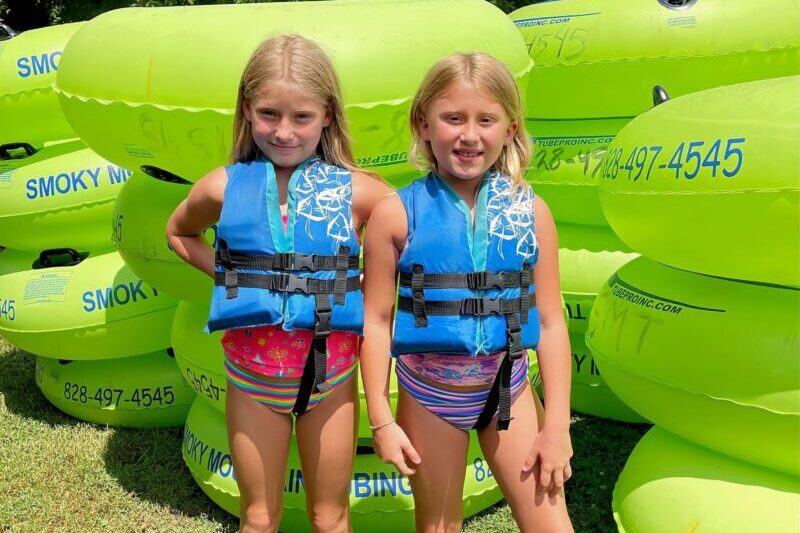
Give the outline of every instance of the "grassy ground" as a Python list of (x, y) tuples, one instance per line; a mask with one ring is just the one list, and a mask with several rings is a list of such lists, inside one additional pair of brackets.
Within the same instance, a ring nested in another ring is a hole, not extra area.
[[(238, 522), (207, 499), (192, 479), (181, 458), (182, 428), (142, 430), (128, 430), (100, 427), (76, 421), (52, 407), (39, 392), (34, 381), (34, 358), (0, 340), (0, 531), (137, 531), (236, 531)], [(631, 450), (646, 428), (581, 415), (573, 417), (572, 436), (576, 454), (573, 460), (574, 477), (568, 486), (569, 509), (577, 532), (615, 531), (610, 509), (613, 486)], [(474, 533), (504, 533), (516, 530), (507, 505), (500, 504), (467, 521), (464, 531)]]

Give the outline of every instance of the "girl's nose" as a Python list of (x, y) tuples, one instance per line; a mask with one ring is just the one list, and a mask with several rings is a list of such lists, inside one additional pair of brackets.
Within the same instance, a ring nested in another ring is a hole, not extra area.
[(461, 130), (460, 139), (461, 142), (469, 143), (476, 142), (478, 138), (476, 125), (471, 122), (467, 122)]
[(290, 140), (292, 135), (291, 125), (287, 118), (282, 118), (278, 124), (275, 130), (275, 136), (277, 140)]

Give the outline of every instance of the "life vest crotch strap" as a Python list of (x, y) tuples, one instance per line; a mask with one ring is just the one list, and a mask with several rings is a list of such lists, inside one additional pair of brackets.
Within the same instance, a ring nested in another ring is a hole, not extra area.
[[(215, 272), (215, 286), (225, 286), (227, 299), (237, 298), (239, 287), (264, 289), (288, 293), (300, 292), (313, 295), (315, 302), (315, 318), (313, 338), (300, 383), (296, 401), (292, 410), (297, 417), (306, 411), (311, 393), (324, 393), (332, 387), (326, 380), (327, 352), (327, 340), (331, 333), (331, 318), (332, 310), (328, 296), (334, 294), (334, 305), (345, 305), (345, 293), (360, 290), (360, 276), (347, 276), (348, 269), (359, 268), (359, 256), (350, 256), (350, 247), (343, 245), (339, 246), (337, 255), (326, 255), (291, 253), (279, 253), (267, 255), (254, 255), (231, 251), (224, 240), (219, 240), (215, 263), (225, 270)], [(335, 278), (331, 280), (302, 277), (290, 272), (297, 272), (303, 270), (315, 272), (330, 270), (335, 271)], [(279, 271), (275, 274), (238, 272), (243, 269)]]
[[(490, 272), (486, 271), (466, 273), (425, 274), (423, 265), (417, 264), (412, 265), (412, 273), (400, 273), (400, 286), (411, 287), (412, 297), (398, 297), (398, 309), (413, 313), (416, 327), (428, 327), (427, 315), (465, 315), (484, 316), (495, 314), (506, 316), (507, 349), (483, 409), (474, 427), (480, 429), (488, 425), (498, 410), (497, 431), (507, 430), (511, 421), (510, 410), (511, 404), (510, 379), (514, 362), (525, 355), (521, 337), (522, 325), (528, 322), (528, 313), (531, 307), (536, 305), (535, 294), (530, 294), (529, 288), (533, 281), (531, 264), (524, 263), (521, 272)], [(519, 298), (468, 298), (457, 300), (425, 300), (424, 288), (465, 288), (477, 290), (520, 288)]]

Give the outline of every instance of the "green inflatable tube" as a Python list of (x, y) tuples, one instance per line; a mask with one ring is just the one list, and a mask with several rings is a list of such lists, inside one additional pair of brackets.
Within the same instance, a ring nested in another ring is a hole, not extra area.
[[(153, 287), (177, 299), (188, 300), (201, 304), (209, 302), (213, 287), (211, 279), (203, 273), (181, 260), (170, 247), (165, 237), (165, 231), (167, 220), (176, 207), (188, 195), (190, 183), (171, 183), (136, 172), (127, 182), (120, 192), (114, 207), (112, 241), (127, 265), (140, 277)], [(213, 245), (215, 234), (215, 225), (205, 232), (208, 243)]]
[(180, 372), (169, 350), (161, 350), (153, 353), (111, 360), (89, 361), (71, 361), (38, 357), (36, 365), (36, 384), (48, 400), (61, 411), (80, 420), (113, 426), (139, 428), (180, 426), (184, 424), (190, 407), (196, 395), (180, 376)]
[(103, 159), (78, 141), (46, 147), (29, 158), (0, 161), (0, 244), (16, 249), (38, 251), (46, 249), (67, 247), (77, 249), (107, 249), (111, 247), (109, 226), (114, 202), (130, 172)]
[[(681, 532), (732, 533), (792, 532), (800, 531), (800, 483), (797, 478), (762, 468), (719, 454), (675, 436), (656, 426), (648, 432), (637, 445), (627, 462), (615, 487), (612, 504), (616, 523), (621, 533), (668, 533)], [(762, 445), (769, 445), (769, 436), (763, 436)]]
[[(7, 274), (0, 277), (0, 336), (19, 348), (40, 356), (76, 360), (87, 360), (125, 357), (165, 349), (169, 344), (169, 335), (176, 304), (175, 300), (150, 287), (127, 268), (117, 252), (84, 258), (71, 251), (72, 259), (81, 260), (77, 265), (44, 267)], [(63, 264), (65, 257), (48, 254), (43, 259), (56, 264)]]
[(26, 31), (5, 42), (0, 50), (0, 115), (3, 119), (0, 131), (0, 147), (11, 144), (25, 143), (36, 149), (41, 148), (48, 142), (77, 136), (71, 128), (61, 110), (52, 86), (55, 81), (64, 46), (84, 23), (80, 22)]
[(667, 102), (638, 117), (621, 131), (611, 146), (601, 169), (600, 199), (609, 221), (617, 234), (634, 249), (660, 262), (679, 268), (718, 276), (796, 286), (800, 286), (800, 153), (800, 75), (728, 86), (696, 93)]
[[(395, 470), (394, 466), (384, 464), (370, 447), (360, 447), (355, 459), (353, 478), (350, 489), (350, 519), (355, 532), (381, 531), (385, 533), (414, 531), (414, 506), (409, 481)], [(201, 489), (218, 505), (232, 514), (239, 516), (239, 491), (236, 483), (226, 435), (224, 416), (199, 397), (190, 410), (186, 424), (182, 448), (184, 460)], [(463, 506), (464, 517), (470, 516), (498, 502), (502, 497), (478, 445), (476, 436), (471, 435), (464, 489)], [(283, 498), (284, 510), (280, 530), (295, 533), (311, 531), (306, 513), (305, 493), (299, 458), (295, 442), (291, 442)]]
[(800, 73), (800, 34), (795, 25), (800, 16), (800, 4), (793, 0), (768, 0), (760, 2), (713, 0), (678, 2), (651, 0), (609, 2), (602, 0), (564, 0), (534, 4), (515, 11), (509, 15), (521, 32), (535, 65), (530, 75), (526, 97), (526, 129), (535, 140), (534, 155), (528, 177), (551, 206), (555, 220), (590, 225), (607, 225), (597, 197), (602, 159), (609, 144), (624, 125), (653, 105), (653, 86), (661, 84), (672, 98), (713, 87)]
[(627, 422), (647, 422), (642, 417), (617, 398), (604, 381), (590, 351), (586, 348), (584, 338), (593, 304), (597, 293), (610, 276), (621, 266), (635, 258), (637, 254), (625, 251), (626, 247), (607, 227), (559, 224), (559, 268), (562, 294), (569, 318), (568, 323), (572, 363), (571, 408), (579, 412)]
[(38, 254), (31, 252), (19, 251), (6, 248), (0, 246), (0, 277), (6, 274), (32, 269), (34, 263), (38, 258)]
[[(233, 112), (240, 75), (251, 53), (263, 39), (282, 33), (299, 33), (318, 42), (332, 59), (342, 84), (346, 110), (358, 165), (376, 170), (399, 186), (420, 175), (406, 163), (410, 139), (406, 123), (411, 100), (425, 72), (442, 56), (460, 50), (483, 50), (504, 61), (523, 84), (531, 65), (520, 34), (500, 10), (482, 0), (426, 0), (362, 2), (336, 0), (328, 2), (290, 2), (253, 5), (203, 6), (116, 10), (99, 16), (86, 24), (69, 43), (61, 63), (57, 83), (61, 105), (70, 123), (90, 147), (111, 160), (137, 170), (142, 165), (157, 166), (194, 182), (213, 168), (225, 164), (230, 156)], [(440, 21), (447, 20), (447, 31)]]
[(608, 282), (595, 301), (586, 338), (601, 373), (612, 390), (626, 403), (646, 418), (672, 432), (707, 447), (743, 460), (795, 475), (800, 474), (798, 455), (798, 436), (800, 432), (800, 361), (798, 357), (800, 313), (800, 290), (782, 287), (731, 281), (673, 269), (645, 258), (639, 258), (622, 267)]

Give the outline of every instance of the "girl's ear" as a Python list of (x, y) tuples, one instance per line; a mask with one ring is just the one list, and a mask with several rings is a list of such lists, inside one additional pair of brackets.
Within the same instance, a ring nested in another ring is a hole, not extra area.
[(330, 107), (328, 107), (326, 111), (325, 116), (323, 120), (323, 127), (326, 127), (330, 125), (333, 119), (333, 115), (332, 111)]
[(242, 103), (242, 111), (245, 119), (249, 122), (251, 121), (250, 115), (251, 113), (250, 101), (245, 98), (243, 98)]
[(421, 136), (424, 141), (430, 142), (429, 123), (424, 115), (420, 114), (417, 118), (417, 122)]
[(504, 145), (507, 146), (512, 143), (515, 135), (518, 130), (519, 126), (519, 120), (515, 120), (510, 123), (505, 136)]

